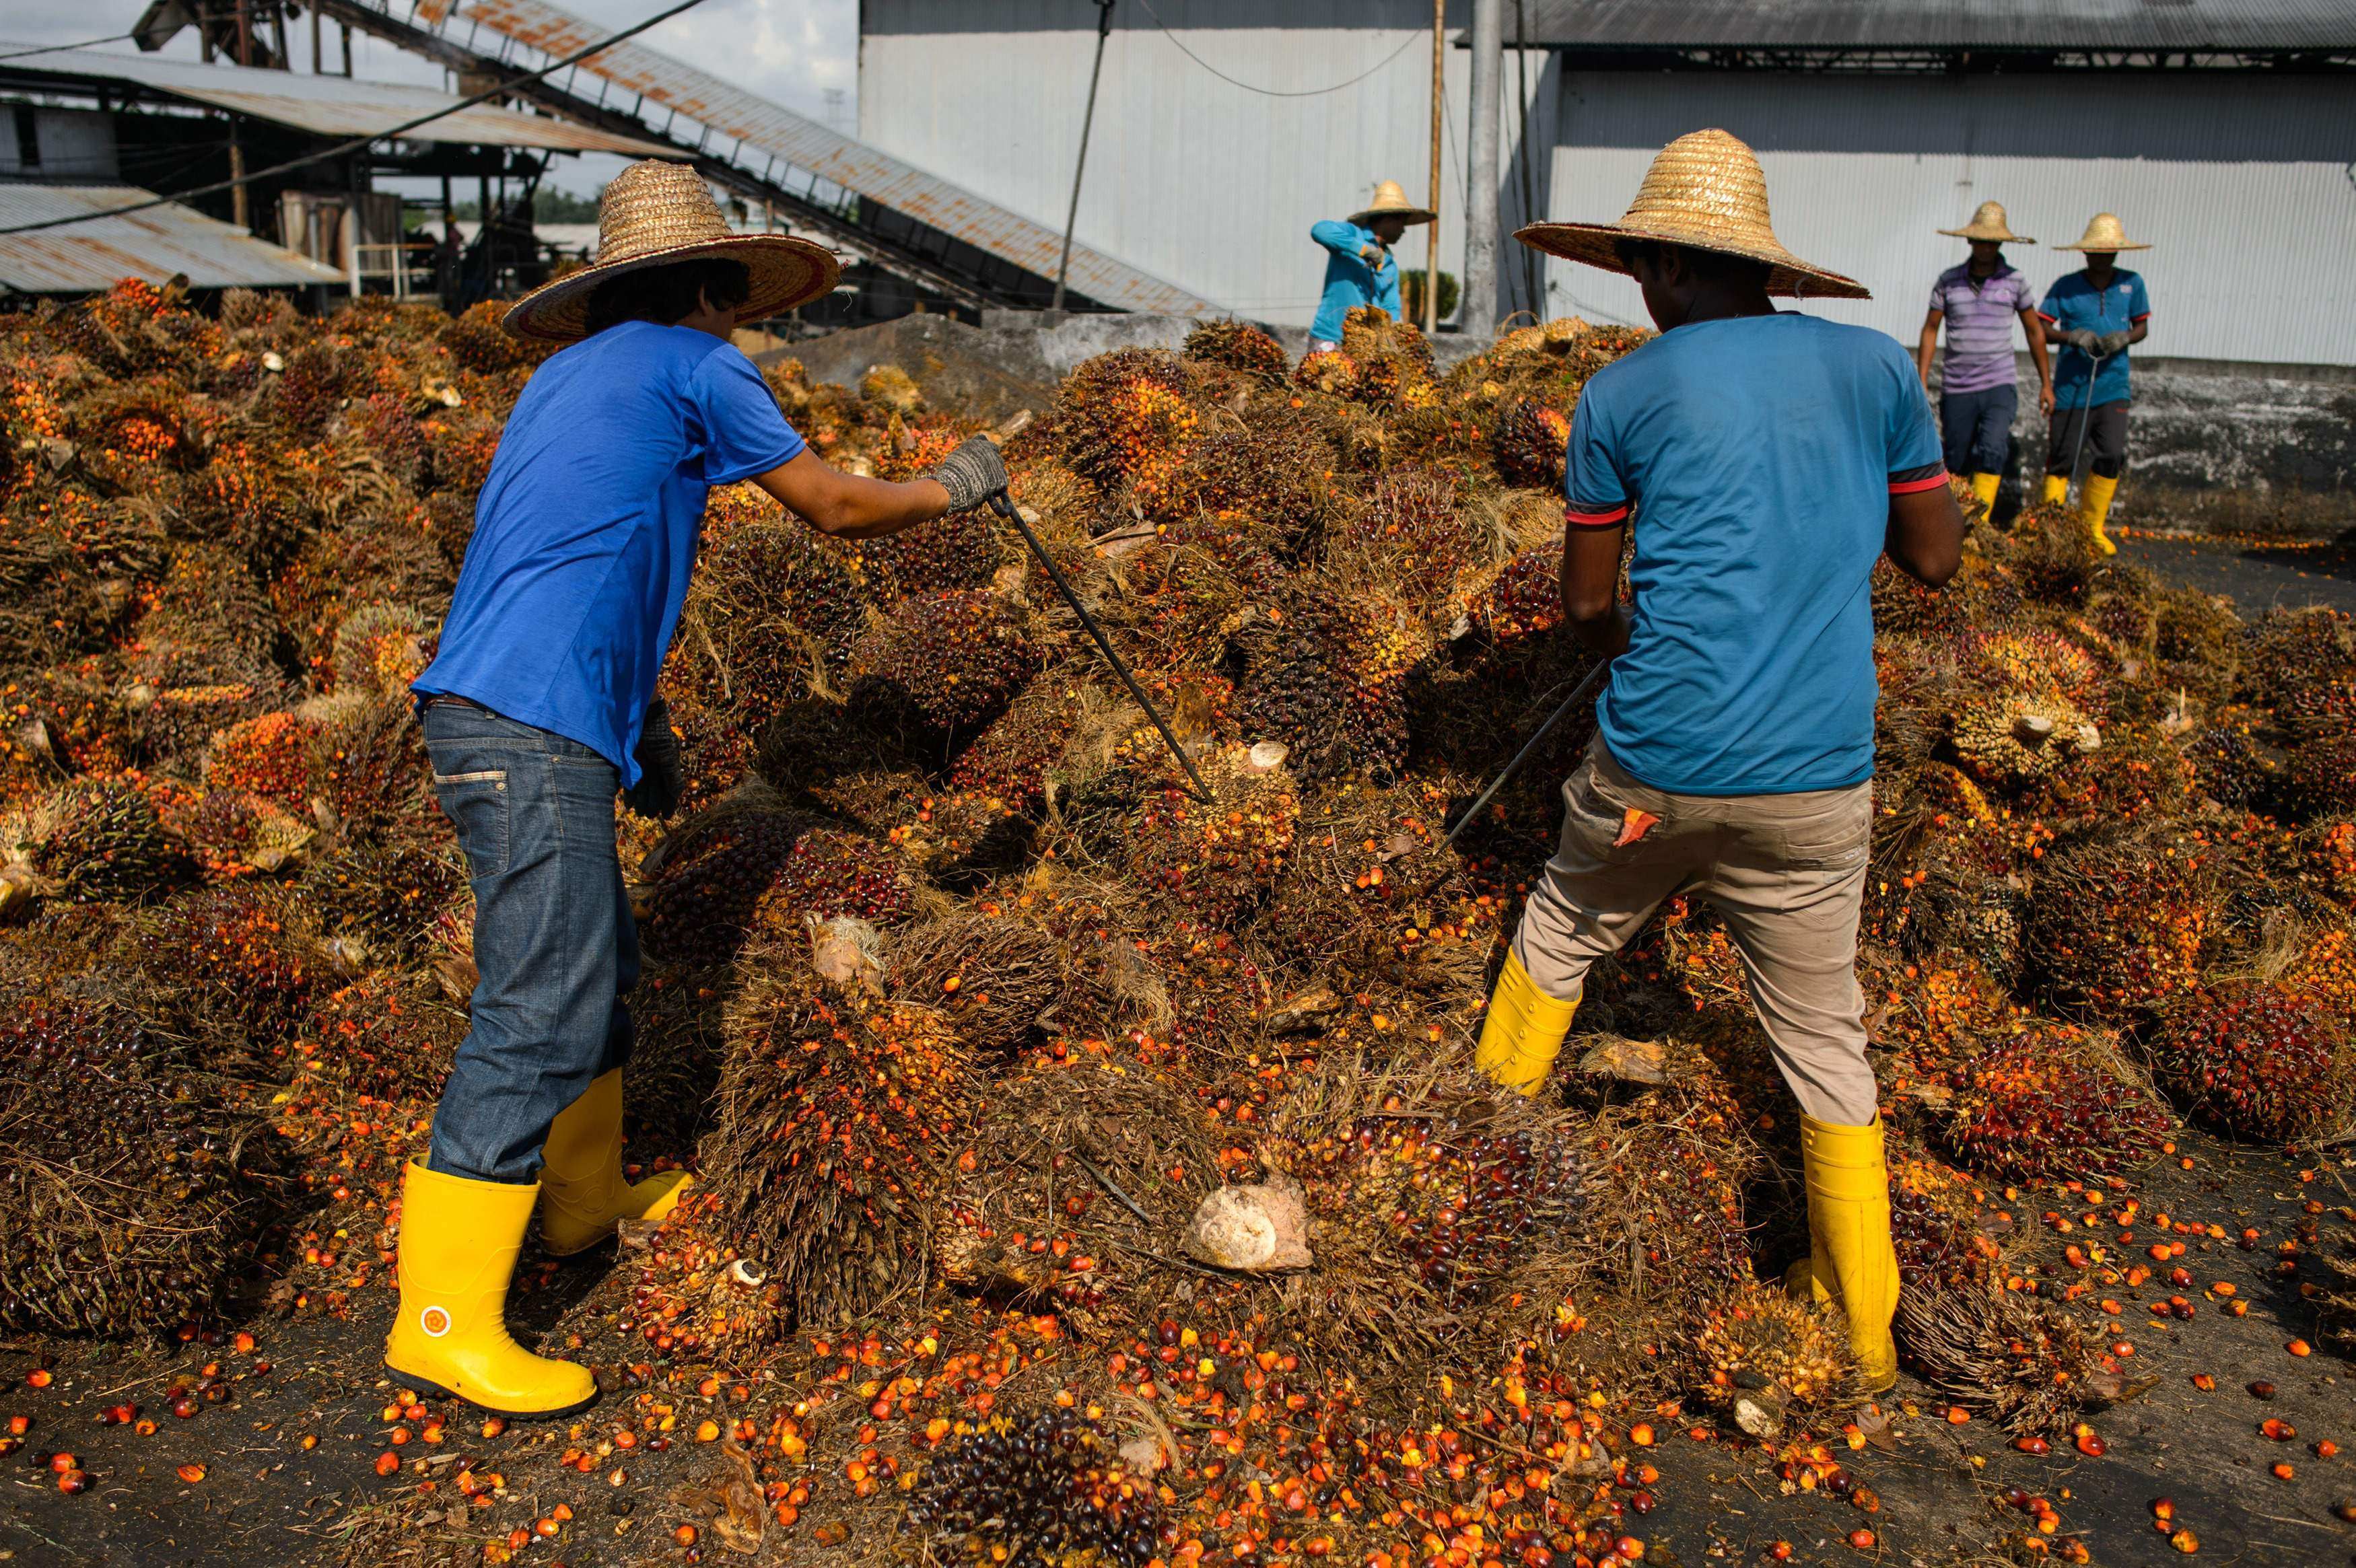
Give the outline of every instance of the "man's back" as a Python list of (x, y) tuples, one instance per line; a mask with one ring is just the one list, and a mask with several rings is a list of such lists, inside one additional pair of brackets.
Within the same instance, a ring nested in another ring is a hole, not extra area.
[(1568, 485), (1572, 522), (1609, 523), (1634, 506), (1631, 644), (1615, 663), (1598, 716), (1606, 745), (1629, 773), (1662, 791), (1712, 795), (1788, 793), (1845, 787), (1871, 776), (1874, 694), (1869, 578), (1884, 544), (1891, 491), (1944, 482), (1939, 443), (1920, 383), (1902, 348), (1882, 334), (1789, 313), (1697, 322), (1678, 327), (1599, 373), (1584, 389), (1573, 422)]

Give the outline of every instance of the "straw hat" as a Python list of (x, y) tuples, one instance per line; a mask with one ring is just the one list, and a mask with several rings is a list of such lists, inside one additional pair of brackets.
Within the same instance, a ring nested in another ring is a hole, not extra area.
[(1975, 240), (2035, 244), (2035, 240), (2029, 237), (2014, 233), (2009, 230), (2006, 210), (2000, 203), (1992, 200), (1980, 203), (1968, 224), (1965, 228), (1939, 229), (1938, 233)]
[(645, 159), (634, 164), (607, 185), (600, 199), (598, 243), (594, 264), (536, 289), (508, 310), (502, 324), (511, 336), (545, 341), (573, 342), (585, 336), (588, 299), (597, 285), (618, 274), (691, 260), (724, 258), (742, 261), (750, 272), (751, 292), (739, 312), (744, 320), (760, 320), (830, 292), (840, 275), (840, 263), (830, 250), (785, 234), (738, 234), (731, 230), (701, 176), (685, 165)]
[(1410, 226), (1433, 221), (1437, 216), (1432, 210), (1419, 207), (1408, 201), (1401, 186), (1397, 181), (1384, 180), (1376, 185), (1372, 205), (1350, 216), (1349, 221), (1363, 227), (1376, 217), (1393, 216), (1403, 218)]
[(1869, 290), (1852, 279), (1799, 260), (1782, 246), (1771, 229), (1763, 175), (1752, 149), (1730, 133), (1714, 129), (1691, 133), (1670, 143), (1652, 162), (1633, 203), (1620, 223), (1538, 223), (1518, 229), (1516, 239), (1547, 253), (1625, 274), (1615, 248), (1622, 240), (1649, 240), (1770, 262), (1769, 294), (1870, 299)]
[(2055, 247), (2060, 250), (2087, 252), (2113, 252), (2150, 249), (2149, 243), (2127, 241), (2122, 222), (2113, 213), (2102, 212), (2094, 216), (2078, 241)]

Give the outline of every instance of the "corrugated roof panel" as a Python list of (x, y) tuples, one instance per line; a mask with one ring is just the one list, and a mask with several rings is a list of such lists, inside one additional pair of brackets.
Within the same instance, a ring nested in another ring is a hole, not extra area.
[[(461, 101), (433, 90), (337, 77), (167, 60), (154, 57), (83, 51), (44, 51), (10, 63), (15, 69), (29, 74), (124, 80), (233, 112), (339, 139), (376, 133)], [(485, 103), (460, 110), (427, 126), (402, 133), (405, 140), (515, 146), (573, 152), (604, 152), (633, 156), (662, 155), (661, 145), (568, 122), (523, 113)], [(0, 42), (0, 55), (33, 48)]]
[[(632, 40), (593, 56), (578, 67), (708, 128), (721, 140), (715, 153), (733, 140), (866, 197), (1038, 275), (1055, 276), (1062, 247), (1061, 230), (1026, 218)], [(1069, 286), (1090, 299), (1128, 311), (1191, 315), (1218, 308), (1192, 292), (1085, 245), (1075, 243), (1070, 259)], [(478, 25), (550, 56), (561, 57), (593, 44), (608, 30), (539, 0), (474, 0), (455, 9), (458, 23)], [(421, 21), (434, 21), (446, 9), (431, 0), (418, 9)]]
[(2126, 50), (2235, 53), (2340, 51), (2356, 48), (2356, 8), (2342, 0), (1530, 0), (1527, 16), (1532, 44), (1603, 48), (1735, 48)]
[[(198, 288), (343, 284), (345, 274), (177, 203), (30, 233), (0, 234), (0, 289), (30, 293), (101, 291), (129, 276), (158, 283), (182, 273)], [(133, 187), (0, 184), (0, 229), (95, 213), (153, 198), (154, 193)]]

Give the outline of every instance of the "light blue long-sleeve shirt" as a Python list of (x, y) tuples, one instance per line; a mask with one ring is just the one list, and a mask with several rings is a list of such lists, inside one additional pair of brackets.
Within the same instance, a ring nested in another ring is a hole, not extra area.
[(1375, 304), (1402, 320), (1399, 268), (1387, 250), (1379, 268), (1369, 266), (1359, 254), (1361, 249), (1381, 243), (1371, 229), (1346, 220), (1323, 220), (1312, 226), (1311, 239), (1330, 251), (1320, 306), (1311, 330), (1312, 338), (1338, 343), (1348, 310)]

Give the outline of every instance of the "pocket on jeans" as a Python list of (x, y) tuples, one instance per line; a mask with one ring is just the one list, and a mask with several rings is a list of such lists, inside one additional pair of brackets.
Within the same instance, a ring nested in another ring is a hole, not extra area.
[(1631, 805), (1615, 797), (1598, 776), (1591, 764), (1583, 764), (1564, 787), (1565, 813), (1564, 838), (1567, 846), (1574, 845), (1598, 862), (1610, 863), (1624, 861), (1639, 852), (1637, 844), (1619, 845)]
[(432, 776), (438, 804), (454, 827), (473, 878), (498, 875), (506, 869), (509, 856), (510, 825), (510, 795), (507, 770), (488, 770), (445, 774), (437, 772)]
[(1781, 827), (1783, 863), (1791, 869), (1847, 871), (1864, 864), (1869, 855), (1872, 825), (1872, 806), (1869, 790), (1860, 790), (1855, 796), (1837, 801), (1825, 810), (1786, 822)]

